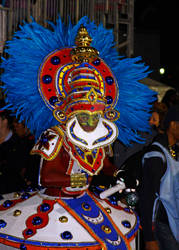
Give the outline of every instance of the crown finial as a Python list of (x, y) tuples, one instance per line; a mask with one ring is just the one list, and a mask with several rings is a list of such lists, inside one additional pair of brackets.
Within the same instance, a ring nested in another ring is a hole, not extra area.
[(98, 58), (99, 53), (96, 49), (90, 46), (92, 39), (88, 33), (86, 28), (82, 25), (81, 25), (78, 31), (77, 35), (75, 39), (75, 43), (77, 46), (76, 48), (72, 49), (71, 56), (72, 56), (72, 60), (76, 62), (82, 63), (83, 62), (89, 62), (93, 61), (97, 56)]

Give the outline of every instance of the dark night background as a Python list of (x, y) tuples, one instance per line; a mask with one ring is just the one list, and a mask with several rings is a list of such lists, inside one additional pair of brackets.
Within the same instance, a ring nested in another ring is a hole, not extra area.
[[(151, 78), (166, 84), (179, 90), (179, 51), (178, 47), (179, 45), (178, 24), (179, 8), (177, 5), (177, 1), (147, 0), (135, 0), (134, 8), (134, 24), (135, 28), (134, 33), (134, 56), (141, 55), (144, 60), (150, 67), (153, 71), (150, 75)], [(160, 76), (159, 71), (161, 67), (165, 67), (165, 74)]]

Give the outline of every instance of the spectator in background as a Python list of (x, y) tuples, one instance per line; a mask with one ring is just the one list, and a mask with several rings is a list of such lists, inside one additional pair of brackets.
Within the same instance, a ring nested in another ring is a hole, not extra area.
[(19, 122), (17, 118), (14, 117), (13, 121), (13, 125), (14, 133), (18, 135), (21, 139), (21, 142), (23, 146), (24, 154), (27, 160), (27, 163), (24, 169), (22, 170), (24, 171), (23, 173), (24, 179), (27, 185), (27, 186), (36, 187), (38, 186), (38, 178), (40, 162), (40, 156), (36, 155), (31, 155), (30, 153), (35, 143), (35, 139), (34, 137), (29, 130), (25, 125), (24, 122)]
[(158, 130), (159, 133), (163, 133), (164, 131), (163, 125), (163, 121), (168, 109), (166, 105), (164, 103), (160, 102), (155, 102), (154, 105), (152, 112), (152, 114), (149, 120), (149, 124)]
[[(151, 116), (149, 120), (149, 123), (151, 127), (151, 129), (150, 133), (143, 133), (143, 138), (145, 138), (145, 143), (143, 144), (134, 143), (129, 147), (124, 146), (121, 142), (117, 141), (116, 140), (113, 146), (114, 155), (113, 159), (114, 163), (117, 167), (123, 171), (122, 173), (124, 177), (125, 180), (127, 176), (128, 183), (128, 187), (129, 186), (135, 182), (135, 180), (139, 180), (139, 185), (135, 188), (138, 194), (141, 188), (142, 176), (142, 158), (144, 154), (148, 149), (152, 143), (153, 141), (159, 133), (164, 133), (163, 121), (168, 110), (167, 106), (163, 103), (157, 101), (153, 103), (153, 108), (151, 111)], [(140, 217), (139, 202), (136, 206), (136, 210)], [(142, 247), (144, 246), (143, 237), (140, 238), (140, 244)], [(141, 236), (143, 235), (143, 232), (141, 232)]]
[(25, 187), (25, 183), (23, 177), (23, 169), (27, 162), (26, 161), (23, 154), (23, 149), (20, 138), (16, 135), (13, 133), (12, 124), (12, 116), (10, 116), (9, 112), (1, 109), (4, 107), (4, 103), (2, 100), (0, 103), (0, 159), (0, 194), (3, 194), (15, 191), (19, 191), (19, 190), (24, 188)]
[(165, 104), (167, 107), (167, 108), (171, 108), (170, 107), (177, 104), (178, 100), (178, 95), (176, 90), (174, 89), (169, 89), (169, 91), (168, 89), (163, 97), (161, 102)]
[(179, 106), (172, 106), (168, 111), (164, 120), (165, 133), (161, 133), (155, 138), (154, 142), (144, 155), (143, 162), (143, 174), (142, 185), (140, 191), (140, 199), (141, 221), (144, 235), (145, 247), (146, 250), (175, 250), (179, 249), (179, 148), (177, 144), (179, 141)]
[(132, 160), (132, 163), (130, 159), (135, 159), (135, 156), (140, 160), (139, 156), (152, 142), (155, 137), (160, 131), (162, 134), (163, 128), (163, 120), (167, 111), (167, 106), (163, 103), (156, 101), (153, 105), (153, 109), (151, 112), (151, 116), (149, 120), (149, 123), (151, 127), (151, 131), (147, 133), (143, 133), (142, 136), (145, 140), (143, 144), (136, 143), (132, 143), (131, 147), (127, 147), (124, 145), (118, 140), (115, 141), (113, 145), (113, 152), (114, 154), (112, 159), (111, 159), (115, 165), (119, 168), (123, 167), (128, 160), (127, 166), (130, 161), (134, 167), (134, 161)]

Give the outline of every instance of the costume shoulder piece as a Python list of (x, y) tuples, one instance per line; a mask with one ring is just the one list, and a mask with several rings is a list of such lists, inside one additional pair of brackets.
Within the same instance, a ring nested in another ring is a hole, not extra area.
[(31, 154), (37, 154), (41, 155), (44, 159), (49, 160), (50, 160), (54, 159), (60, 150), (62, 146), (63, 142), (63, 134), (62, 130), (59, 129), (58, 126), (51, 128), (42, 133), (39, 140), (37, 142), (31, 151)]

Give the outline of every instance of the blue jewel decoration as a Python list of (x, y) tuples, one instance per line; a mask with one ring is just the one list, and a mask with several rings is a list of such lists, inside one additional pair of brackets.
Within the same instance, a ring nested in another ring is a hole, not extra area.
[(51, 63), (54, 65), (58, 65), (60, 62), (60, 58), (57, 56), (53, 56), (51, 59)]
[(47, 84), (51, 83), (52, 79), (53, 78), (49, 75), (44, 75), (42, 78), (43, 83)]
[(31, 192), (35, 191), (35, 188), (34, 188), (30, 186), (29, 185), (26, 189), (26, 192)]
[(23, 193), (21, 196), (22, 199), (28, 199), (30, 196), (30, 194), (28, 193)]
[(42, 224), (42, 220), (43, 222), (42, 218), (41, 218), (38, 216), (37, 216), (33, 218), (32, 223), (34, 225), (38, 225)]
[(109, 200), (112, 205), (117, 205), (118, 204), (118, 200), (116, 196), (111, 196), (110, 195)]
[(40, 211), (45, 212), (49, 210), (50, 209), (50, 205), (47, 203), (45, 203), (40, 206)]
[(110, 96), (106, 96), (107, 104), (111, 104), (113, 102), (113, 98)]
[(49, 103), (54, 106), (57, 101), (58, 103), (58, 98), (56, 96), (52, 96), (51, 98), (50, 96)]
[(33, 230), (32, 229), (28, 229), (25, 233), (27, 234), (25, 235), (32, 235), (33, 234)]
[(26, 250), (28, 248), (23, 244), (20, 245), (20, 250)]
[(13, 203), (11, 200), (6, 200), (5, 202), (4, 200), (3, 207), (7, 208), (11, 206)]
[(0, 229), (5, 227), (7, 224), (4, 220), (0, 220)]
[(128, 221), (126, 220), (121, 222), (123, 226), (127, 228), (131, 228), (131, 223)]
[(98, 57), (96, 60), (92, 62), (95, 66), (101, 65), (100, 64), (100, 59)]
[(127, 207), (123, 209), (125, 210), (124, 211), (128, 212), (129, 214), (131, 211), (131, 209)]
[(73, 238), (72, 234), (68, 231), (63, 231), (65, 232), (61, 233), (61, 238), (64, 239), (68, 240)]
[(85, 201), (82, 205), (82, 208), (86, 211), (87, 211), (91, 210), (91, 206), (87, 203)]
[(40, 143), (44, 143), (43, 144), (48, 142), (48, 137), (45, 136), (47, 135), (42, 135), (40, 141), (42, 142)]
[(110, 76), (107, 76), (105, 79), (107, 84), (110, 85), (112, 85), (114, 83), (114, 79)]

